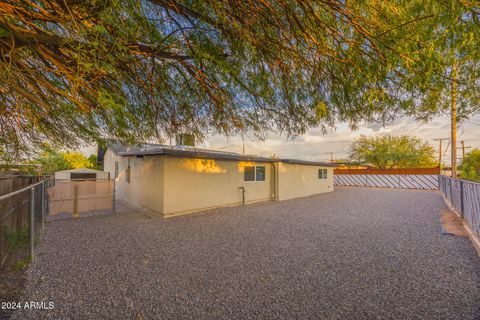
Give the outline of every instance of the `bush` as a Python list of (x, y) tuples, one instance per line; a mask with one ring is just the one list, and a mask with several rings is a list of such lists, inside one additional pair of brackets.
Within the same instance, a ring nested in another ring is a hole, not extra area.
[(461, 164), (458, 168), (461, 170), (460, 175), (461, 178), (468, 180), (480, 182), (480, 149), (474, 149), (469, 153), (465, 155), (465, 159), (463, 159)]
[(29, 232), (28, 227), (27, 227), (16, 230), (12, 230), (8, 228), (5, 228), (4, 233), (5, 233), (5, 237), (8, 248), (13, 249), (23, 248), (28, 246), (29, 240)]

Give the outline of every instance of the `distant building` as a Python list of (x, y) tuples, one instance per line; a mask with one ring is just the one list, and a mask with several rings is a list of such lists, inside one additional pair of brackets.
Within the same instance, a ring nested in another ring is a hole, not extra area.
[(58, 171), (54, 173), (55, 180), (94, 180), (109, 179), (109, 172), (105, 172), (97, 170), (84, 168), (77, 169), (72, 169), (68, 170)]

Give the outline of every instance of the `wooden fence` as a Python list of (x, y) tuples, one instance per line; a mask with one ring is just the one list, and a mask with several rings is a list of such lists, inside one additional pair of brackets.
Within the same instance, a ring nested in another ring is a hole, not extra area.
[(334, 174), (334, 182), (335, 186), (352, 186), (373, 187), (388, 188), (411, 189), (434, 190), (438, 190), (438, 176), (440, 173), (440, 168), (410, 168), (406, 169), (335, 169)]
[(0, 196), (6, 194), (10, 193), (40, 181), (41, 177), (37, 176), (28, 176), (12, 175), (7, 176), (0, 176)]

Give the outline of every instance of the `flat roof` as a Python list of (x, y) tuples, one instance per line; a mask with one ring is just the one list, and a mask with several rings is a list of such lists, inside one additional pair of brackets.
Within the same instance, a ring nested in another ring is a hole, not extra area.
[(334, 167), (338, 167), (338, 165), (333, 163), (322, 162), (314, 161), (301, 160), (295, 159), (277, 159), (280, 161), (284, 163), (293, 164), (308, 165), (319, 166)]
[(275, 159), (257, 156), (242, 155), (234, 153), (229, 153), (210, 150), (200, 149), (184, 149), (162, 148), (155, 148), (151, 149), (119, 152), (118, 154), (122, 156), (132, 156), (155, 155), (161, 155), (181, 157), (188, 158), (211, 159), (243, 161), (266, 162), (274, 162), (278, 159)]
[(123, 151), (120, 151), (117, 144), (117, 152), (113, 151), (117, 154), (123, 156), (149, 156), (158, 155), (188, 158), (240, 161), (273, 163), (278, 162), (289, 164), (312, 165), (316, 166), (337, 167), (337, 165), (332, 163), (291, 159), (270, 158), (253, 155), (242, 155), (237, 153), (194, 148), (195, 147), (174, 147), (162, 145), (147, 145), (143, 148), (138, 146), (128, 149), (126, 146)]

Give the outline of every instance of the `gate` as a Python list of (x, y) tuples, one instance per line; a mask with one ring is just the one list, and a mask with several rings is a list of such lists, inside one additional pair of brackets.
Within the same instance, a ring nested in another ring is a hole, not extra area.
[(114, 201), (114, 179), (85, 179), (57, 180), (53, 179), (48, 181), (47, 185), (48, 207), (48, 220), (51, 220), (110, 213), (114, 212), (115, 208)]

